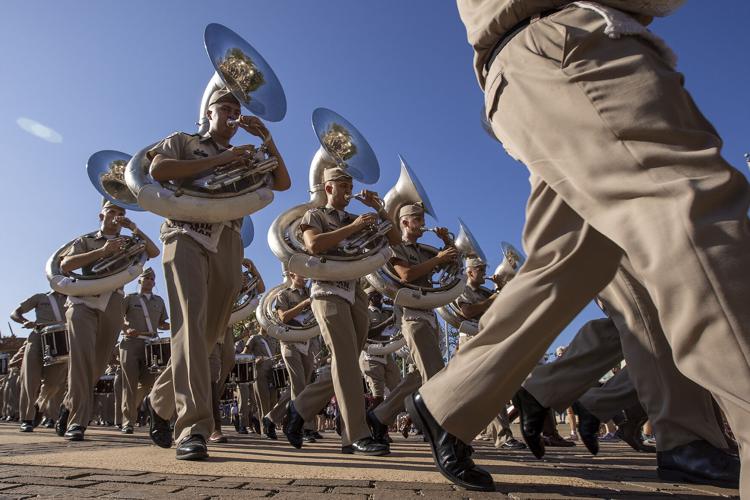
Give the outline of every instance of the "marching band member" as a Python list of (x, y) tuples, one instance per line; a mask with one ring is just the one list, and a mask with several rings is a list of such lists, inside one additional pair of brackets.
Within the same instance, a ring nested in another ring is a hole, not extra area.
[[(212, 400), (212, 381), (209, 356), (215, 346), (224, 336), (233, 302), (240, 288), (240, 268), (242, 260), (242, 244), (239, 232), (241, 220), (218, 223), (190, 223), (167, 219), (163, 225), (161, 238), (164, 242), (164, 264), (172, 319), (171, 352), (170, 362), (155, 384), (147, 401), (151, 420), (150, 436), (156, 445), (169, 448), (173, 439), (167, 421), (176, 409), (177, 416), (174, 431), (177, 459), (203, 459), (208, 456), (206, 441), (213, 431)], [(270, 154), (278, 159), (278, 165), (272, 174), (272, 190), (286, 190), (291, 186), (288, 172), (269, 131), (259, 118), (252, 116), (240, 116), (240, 103), (227, 89), (218, 89), (210, 96), (206, 113), (210, 129), (206, 135), (176, 133), (163, 140), (147, 154), (152, 158), (151, 173), (156, 181), (184, 180), (229, 163), (249, 159), (252, 146), (231, 146), (230, 141), (238, 129), (227, 123), (228, 119), (239, 119), (237, 126), (264, 140)]]
[(26, 339), (21, 346), (10, 359), (8, 364), (9, 372), (4, 381), (3, 396), (3, 412), (7, 421), (18, 420), (19, 412), (20, 375), (27, 343)]
[[(413, 392), (422, 383), (430, 378), (443, 368), (444, 363), (439, 344), (439, 332), (435, 313), (431, 310), (423, 310), (398, 306), (401, 330), (418, 371), (404, 378), (384, 402), (367, 415), (374, 437), (379, 440), (385, 440), (388, 427), (404, 409), (403, 402), (405, 397)], [(440, 265), (448, 263), (457, 259), (458, 253), (446, 228), (437, 228), (436, 233), (446, 246), (435, 255), (423, 251), (418, 245), (418, 240), (424, 233), (424, 208), (419, 204), (406, 204), (399, 211), (399, 224), (402, 242), (394, 247), (394, 257), (391, 262), (396, 273), (402, 281), (425, 287), (431, 286), (430, 279), (435, 268)]]
[[(68, 366), (68, 390), (58, 423), (58, 434), (63, 432), (66, 439), (73, 441), (83, 440), (86, 427), (91, 419), (92, 399), (94, 385), (105, 369), (123, 323), (123, 289), (117, 289), (94, 296), (68, 297), (66, 314), (70, 355)], [(60, 266), (65, 273), (78, 269), (85, 271), (99, 259), (115, 254), (122, 249), (123, 240), (119, 237), (122, 226), (143, 239), (148, 257), (153, 258), (159, 255), (159, 250), (149, 238), (131, 221), (124, 216), (126, 210), (106, 200), (99, 215), (101, 223), (99, 232), (92, 236), (84, 236), (77, 239), (63, 257)]]
[[(390, 453), (388, 445), (374, 441), (365, 420), (364, 396), (358, 360), (366, 340), (369, 322), (366, 297), (357, 280), (332, 282), (314, 280), (311, 287), (311, 306), (331, 355), (332, 374), (334, 390), (341, 414), (342, 426), (342, 451), (368, 455), (382, 455)], [(351, 235), (377, 222), (377, 214), (369, 213), (357, 217), (345, 211), (352, 191), (352, 177), (340, 168), (325, 169), (324, 182), (327, 201), (327, 206), (309, 210), (303, 217), (299, 225), (307, 251), (315, 255), (323, 255), (335, 251), (338, 244)], [(285, 431), (288, 440), (296, 449), (302, 446), (304, 421), (313, 421), (323, 405), (306, 407), (301, 402), (298, 409), (297, 402), (293, 401), (288, 406), (288, 422)], [(388, 218), (375, 192), (365, 191), (364, 201), (366, 205), (379, 211), (381, 218)], [(388, 236), (392, 244), (398, 242), (398, 228), (394, 225)], [(304, 401), (306, 390), (298, 399)]]
[[(478, 321), (482, 314), (490, 307), (505, 283), (494, 280), (497, 287), (493, 293), (481, 287), (485, 281), (486, 269), (486, 263), (477, 257), (466, 258), (467, 283), (463, 293), (454, 302), (463, 317), (469, 320)], [(492, 420), (490, 424), (491, 433), (495, 438), (495, 446), (501, 449), (525, 449), (525, 445), (514, 438), (510, 424), (506, 406), (502, 406), (497, 417)], [(468, 335), (460, 331), (459, 342), (465, 342), (473, 335)]]
[[(54, 291), (46, 293), (37, 293), (23, 301), (10, 316), (12, 320), (32, 330), (28, 336), (20, 377), (20, 395), (19, 410), (21, 423), (20, 432), (31, 432), (38, 423), (42, 413), (37, 401), (41, 394), (41, 389), (43, 382), (46, 388), (45, 398), (56, 399), (64, 393), (65, 379), (67, 368), (66, 363), (59, 363), (44, 367), (43, 358), (43, 348), (41, 336), (39, 329), (47, 324), (65, 321), (65, 306), (66, 296)], [(27, 320), (24, 315), (33, 309), (35, 314), (35, 321)]]
[[(371, 410), (384, 401), (386, 387), (390, 392), (398, 385), (402, 378), (394, 358), (393, 354), (381, 355), (369, 354), (366, 350), (361, 354), (360, 366), (369, 386), (374, 402)], [(382, 336), (383, 330), (395, 321), (392, 315), (382, 309), (382, 295), (372, 287), (367, 287), (365, 291), (368, 298), (368, 313), (370, 321), (368, 336), (368, 340), (379, 340), (388, 341), (387, 337)]]
[(276, 343), (261, 331), (250, 335), (242, 354), (251, 354), (255, 356), (255, 380), (253, 384), (253, 391), (262, 424), (262, 431), (265, 436), (273, 440), (277, 439), (275, 420), (269, 417), (272, 410), (275, 393), (270, 388), (271, 375), (276, 349)]
[(157, 376), (148, 370), (151, 360), (146, 359), (145, 347), (146, 343), (145, 337), (153, 338), (158, 336), (158, 330), (168, 330), (169, 326), (166, 306), (162, 297), (153, 293), (155, 282), (155, 271), (151, 268), (146, 268), (138, 278), (139, 292), (130, 294), (125, 299), (125, 318), (123, 328), (123, 337), (119, 346), (122, 386), (121, 396), (122, 408), (115, 411), (122, 411), (122, 434), (132, 434), (139, 407), (145, 394), (149, 392)]
[[(310, 382), (314, 371), (314, 360), (310, 348), (310, 341), (298, 342), (281, 341), (281, 355), (288, 373), (290, 384), (288, 398), (282, 398), (276, 405), (283, 405), (283, 411), (287, 410), (286, 405), (289, 399), (294, 400)], [(304, 277), (289, 271), (290, 286), (278, 294), (275, 304), (276, 313), (280, 321), (285, 324), (301, 326), (302, 322), (297, 319), (310, 309), (311, 300), (309, 288)], [(303, 439), (307, 442), (315, 442), (315, 435), (316, 431), (313, 420), (305, 422)]]

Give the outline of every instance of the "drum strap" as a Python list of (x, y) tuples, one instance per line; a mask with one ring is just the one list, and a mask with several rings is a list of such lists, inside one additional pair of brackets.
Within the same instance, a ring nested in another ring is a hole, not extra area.
[(47, 296), (54, 315), (57, 322), (63, 322), (64, 320), (61, 313), (58, 302), (52, 293), (48, 293)]
[(143, 296), (139, 295), (139, 300), (141, 305), (145, 320), (149, 333), (154, 333), (155, 331), (152, 325), (149, 312), (144, 300), (143, 301)]

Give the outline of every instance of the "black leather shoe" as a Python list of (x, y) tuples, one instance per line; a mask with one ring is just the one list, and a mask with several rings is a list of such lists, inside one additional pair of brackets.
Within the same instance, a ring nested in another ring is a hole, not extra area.
[(205, 440), (201, 435), (191, 435), (180, 443), (176, 450), (176, 459), (181, 460), (202, 460), (209, 457)]
[(372, 436), (375, 441), (381, 443), (387, 443), (387, 439), (388, 427), (380, 422), (376, 416), (373, 411), (368, 411), (366, 415), (366, 420), (371, 430)]
[(263, 417), (263, 432), (269, 439), (276, 440), (278, 439), (276, 431), (276, 427), (273, 421), (272, 421), (267, 417)]
[(352, 454), (354, 453), (354, 449), (352, 445), (346, 445), (341, 447), (341, 453), (344, 454)]
[(56, 433), (59, 437), (63, 437), (67, 429), (68, 421), (70, 413), (68, 409), (64, 406), (61, 406), (57, 421), (55, 425), (55, 429)]
[(372, 456), (382, 456), (390, 454), (390, 449), (388, 443), (379, 442), (371, 437), (367, 437), (356, 441), (351, 444), (353, 454)]
[(55, 420), (48, 418), (46, 422), (46, 423), (43, 424), (44, 427), (50, 429), (54, 429), (55, 427)]
[(251, 422), (251, 424), (256, 434), (260, 434), (261, 432), (260, 426), (260, 422), (256, 417), (252, 417)]
[(307, 443), (315, 443), (316, 441), (315, 437), (313, 436), (312, 431), (308, 430), (304, 430), (303, 435), (303, 441)]
[(641, 430), (647, 419), (647, 415), (640, 404), (635, 407), (626, 409), (612, 419), (618, 427), (615, 436), (629, 445), (636, 451), (647, 453), (656, 453), (655, 446), (644, 444)]
[(133, 434), (133, 427), (129, 426), (123, 426), (121, 429), (121, 433), (124, 434)]
[(72, 441), (84, 441), (84, 436), (85, 428), (77, 424), (72, 424), (67, 430), (64, 434), (65, 439)]
[(287, 418), (283, 430), (289, 443), (295, 448), (300, 449), (303, 444), (303, 432), (304, 420), (296, 410), (293, 401), (290, 401), (287, 407)]
[(33, 427), (35, 428), (39, 426), (42, 421), (43, 417), (42, 413), (40, 411), (39, 407), (35, 403), (34, 408), (34, 414), (32, 422)]
[(160, 417), (153, 408), (150, 402), (150, 397), (147, 396), (144, 400), (144, 406), (149, 416), (149, 436), (154, 444), (163, 448), (170, 448), (172, 444), (172, 432), (168, 421)]
[(599, 441), (598, 437), (601, 424), (600, 420), (583, 407), (578, 401), (573, 403), (572, 408), (578, 419), (578, 433), (581, 440), (592, 455), (597, 455), (599, 450)]
[(248, 434), (248, 431), (246, 427), (241, 425), (237, 431), (238, 434), (242, 434), (243, 435)]
[(513, 403), (519, 414), (520, 426), (522, 436), (529, 449), (536, 458), (540, 459), (544, 456), (545, 452), (544, 444), (542, 438), (542, 432), (548, 413), (548, 409), (543, 406), (525, 388), (520, 388), (512, 398)]
[(471, 458), (471, 448), (460, 440), (443, 429), (432, 417), (418, 392), (406, 397), (404, 402), (408, 413), (416, 426), (422, 430), (425, 437), (430, 446), (436, 466), (443, 476), (454, 483), (468, 490), (481, 491), (495, 491), (495, 486), (491, 475), (486, 471), (476, 466)]
[(684, 482), (698, 484), (706, 484), (735, 489), (739, 487), (740, 459), (727, 453), (702, 440), (697, 440), (670, 450), (657, 452), (657, 473), (660, 479), (667, 481)]
[(313, 437), (317, 440), (319, 440), (323, 439), (323, 436), (317, 431), (312, 431), (312, 433)]
[(544, 435), (544, 433), (542, 437), (545, 447), (575, 447), (575, 442), (566, 439), (559, 435), (556, 431), (554, 434), (548, 435)]
[(29, 420), (23, 420), (21, 424), (20, 425), (20, 432), (33, 432), (34, 428), (33, 422)]

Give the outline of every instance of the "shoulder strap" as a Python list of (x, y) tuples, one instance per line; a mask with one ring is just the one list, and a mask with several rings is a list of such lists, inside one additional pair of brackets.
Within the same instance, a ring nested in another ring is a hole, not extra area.
[(58, 303), (52, 292), (46, 294), (49, 301), (54, 315), (57, 322), (63, 322), (64, 320), (61, 313)]
[(142, 308), (147, 327), (150, 333), (155, 333), (155, 329), (153, 327), (150, 317), (149, 311), (146, 305), (142, 295), (138, 296)]

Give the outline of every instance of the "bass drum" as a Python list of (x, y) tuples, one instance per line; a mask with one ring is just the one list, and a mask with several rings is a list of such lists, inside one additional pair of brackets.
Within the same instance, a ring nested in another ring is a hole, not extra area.
[[(101, 271), (95, 272), (75, 272), (63, 273), (60, 267), (63, 256), (77, 240), (72, 240), (61, 247), (48, 259), (45, 269), (50, 286), (53, 290), (68, 296), (81, 296), (96, 295), (118, 289), (137, 278), (142, 272), (147, 256), (143, 242), (138, 237), (124, 237), (126, 241), (126, 249), (114, 256), (103, 259), (112, 261), (112, 265)], [(93, 237), (97, 232), (88, 233), (83, 237)], [(102, 261), (94, 263), (93, 269)]]

